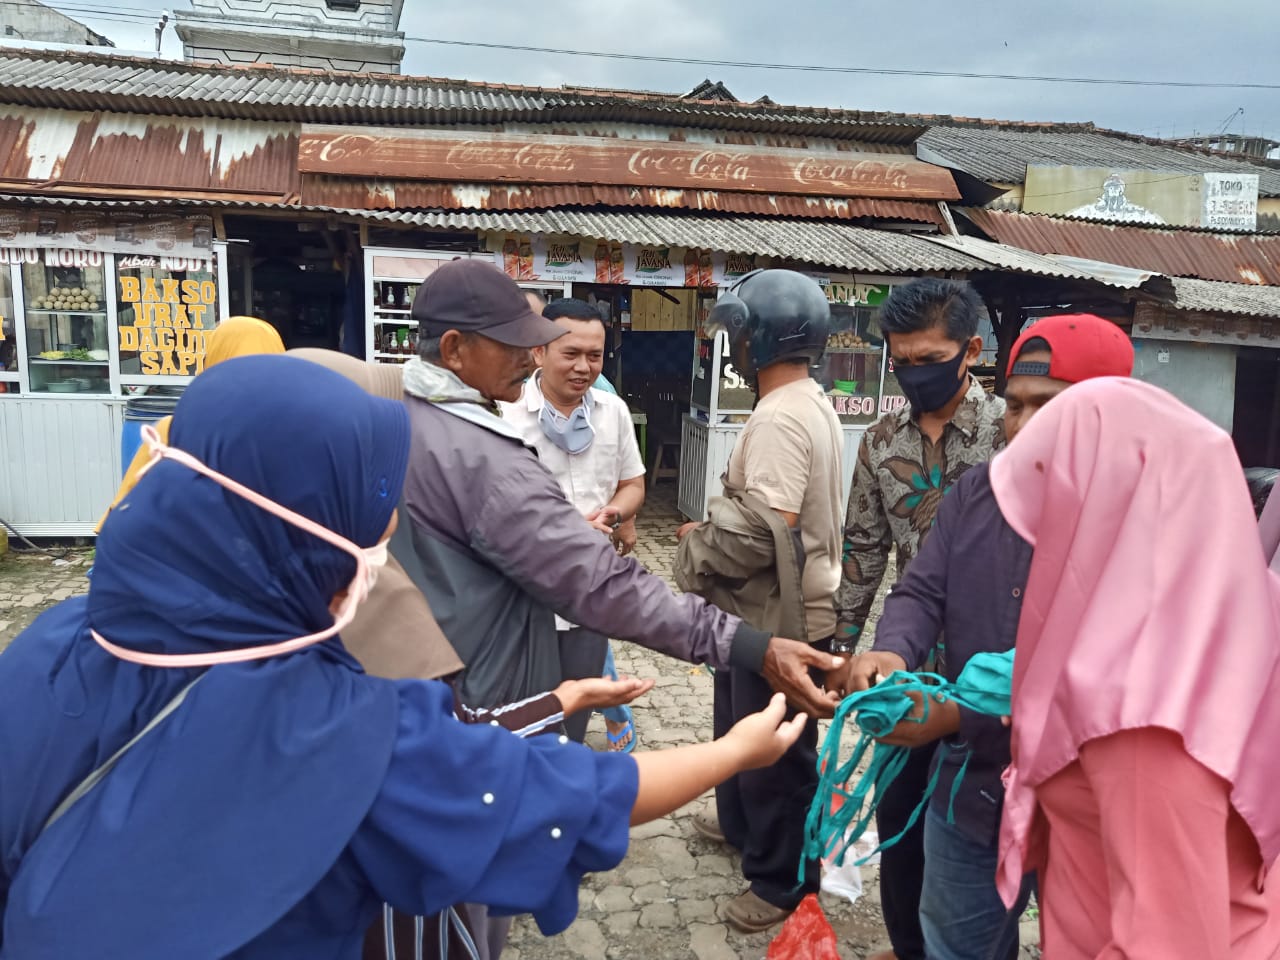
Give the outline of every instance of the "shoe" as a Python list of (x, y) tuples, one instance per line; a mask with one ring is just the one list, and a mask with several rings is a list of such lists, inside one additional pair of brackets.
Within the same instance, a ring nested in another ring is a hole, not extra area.
[(693, 815), (692, 824), (696, 832), (703, 837), (717, 843), (726, 843), (727, 839), (719, 826), (718, 819), (714, 813), (708, 811), (704, 811)]
[(786, 920), (794, 910), (777, 907), (765, 901), (749, 889), (737, 897), (725, 903), (722, 909), (723, 918), (738, 931), (746, 933), (758, 933), (766, 931)]
[(616, 735), (606, 729), (606, 734), (609, 744), (609, 752), (630, 753), (635, 749), (638, 737), (635, 731), (633, 720), (628, 720), (620, 731)]

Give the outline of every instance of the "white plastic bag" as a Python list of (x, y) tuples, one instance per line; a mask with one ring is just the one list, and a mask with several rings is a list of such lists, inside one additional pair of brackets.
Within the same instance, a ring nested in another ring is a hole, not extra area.
[[(861, 871), (858, 861), (872, 852), (879, 844), (877, 831), (868, 829), (846, 853), (843, 866), (838, 866), (833, 858), (823, 858), (822, 863), (821, 890), (826, 893), (845, 897), (852, 904), (856, 904), (863, 892), (863, 887)], [(868, 864), (878, 863), (880, 858), (878, 852), (868, 861)]]

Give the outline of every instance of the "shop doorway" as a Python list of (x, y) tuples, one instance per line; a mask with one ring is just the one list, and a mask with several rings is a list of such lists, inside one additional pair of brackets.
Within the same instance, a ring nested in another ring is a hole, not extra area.
[(266, 219), (226, 218), (229, 247), (229, 302), (231, 315), (247, 315), (261, 318), (276, 328), (288, 349), (305, 347), (339, 350), (351, 289), (360, 290), (358, 240), (350, 229), (330, 230), (323, 222)]
[(1280, 350), (1254, 347), (1243, 347), (1237, 353), (1233, 439), (1244, 467), (1280, 467)]

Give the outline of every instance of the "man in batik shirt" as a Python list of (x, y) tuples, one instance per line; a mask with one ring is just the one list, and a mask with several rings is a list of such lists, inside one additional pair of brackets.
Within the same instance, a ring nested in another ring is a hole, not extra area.
[[(983, 303), (970, 285), (961, 282), (922, 277), (894, 290), (882, 307), (879, 321), (907, 407), (876, 422), (863, 436), (853, 477), (845, 526), (843, 580), (836, 600), (838, 623), (835, 650), (853, 652), (887, 568), (891, 547), (897, 550), (897, 577), (901, 577), (931, 528), (940, 500), (950, 486), (971, 466), (989, 460), (1004, 444), (1004, 401), (988, 394), (969, 373), (983, 347), (976, 331)], [(870, 960), (925, 960), (919, 913), (924, 864), (922, 819), (881, 855), (881, 905), (893, 950)], [(926, 790), (933, 752), (918, 748), (879, 804), (876, 823), (882, 841), (901, 834)]]

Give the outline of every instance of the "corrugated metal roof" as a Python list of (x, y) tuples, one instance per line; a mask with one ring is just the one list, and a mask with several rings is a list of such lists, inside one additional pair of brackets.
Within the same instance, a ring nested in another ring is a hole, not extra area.
[(967, 236), (927, 236), (924, 241), (959, 251), (984, 263), (987, 269), (994, 268), (1046, 277), (1097, 282), (1120, 289), (1134, 290), (1160, 275), (1154, 272), (1133, 269), (1109, 263), (1095, 263), (1087, 260), (1046, 256), (1028, 250)]
[(301, 192), (302, 204), (357, 209), (465, 209), (516, 210), (595, 206), (673, 209), (789, 217), (844, 219), (870, 218), (940, 224), (944, 221), (936, 203), (926, 201), (757, 194), (710, 190), (690, 190), (602, 185), (528, 185), (469, 183), (445, 183), (399, 180), (364, 180), (303, 174)]
[(195, 197), (231, 194), (249, 199), (296, 199), (299, 182), (297, 167), (298, 139), (295, 126), (238, 120), (169, 118), (165, 117), (23, 109), (0, 105), (0, 180), (13, 188), (29, 185), (40, 190), (133, 192), (172, 198), (175, 191)]
[(1280, 287), (1250, 285), (1183, 278), (1172, 278), (1176, 298), (1173, 305), (1179, 310), (1213, 312), (1265, 318), (1280, 318)]
[(1223, 156), (1120, 135), (1087, 130), (1033, 130), (999, 129), (976, 126), (935, 126), (917, 141), (917, 152), (921, 159), (955, 168), (986, 182), (1017, 184), (1025, 182), (1027, 165), (1038, 164), (1169, 171), (1178, 173), (1233, 172), (1258, 174), (1260, 196), (1280, 196), (1280, 169)]
[(819, 133), (827, 137), (887, 143), (913, 143), (926, 126), (900, 114), (685, 100), (679, 96), (613, 91), (558, 90), (394, 75), (353, 74), (264, 66), (239, 67), (141, 59), (95, 53), (68, 53), (0, 50), (0, 100), (23, 105), (66, 109), (153, 112), (185, 116), (214, 116), (340, 123), (356, 122), (456, 124), (497, 123), (516, 120), (645, 122), (768, 132)]
[(752, 253), (850, 271), (893, 274), (937, 271), (956, 272), (990, 269), (989, 264), (954, 250), (941, 249), (917, 235), (865, 228), (850, 224), (792, 220), (769, 220), (612, 211), (608, 212), (567, 210), (492, 212), (470, 211), (377, 211), (253, 202), (181, 201), (142, 200), (130, 201), (99, 201), (0, 194), (0, 203), (35, 204), (113, 209), (170, 207), (216, 209), (224, 211), (266, 211), (338, 217), (388, 225), (438, 230), (555, 234), (625, 242), (706, 248), (738, 253)]
[(966, 271), (986, 268), (986, 264), (959, 251), (942, 249), (916, 235), (870, 229), (842, 223), (675, 215), (671, 214), (566, 210), (550, 210), (534, 212), (423, 212), (386, 215), (396, 222), (422, 227), (479, 230), (488, 232), (553, 234), (599, 238), (642, 244), (663, 244), (757, 254), (842, 269), (872, 273), (914, 273), (924, 271)]
[(1182, 276), (1233, 283), (1280, 284), (1280, 235), (1232, 235), (1210, 232), (1074, 221), (1044, 216), (970, 208), (959, 211), (985, 233), (999, 242), (1045, 254), (1071, 255), (1158, 271), (1170, 276)]
[[(183, 201), (179, 206), (237, 211), (266, 211), (338, 217), (402, 227), (440, 230), (563, 235), (644, 244), (659, 244), (765, 255), (781, 260), (864, 273), (897, 274), (1006, 271), (1038, 276), (1098, 283), (1121, 289), (1136, 289), (1156, 279), (1154, 293), (1167, 297), (1168, 286), (1158, 274), (1120, 268), (1112, 264), (1075, 264), (971, 237), (948, 237), (871, 229), (841, 222), (697, 216), (646, 212), (567, 210), (519, 211), (376, 211), (247, 202)], [(7, 202), (112, 208), (176, 206), (158, 200), (109, 202), (0, 195), (0, 203)]]

